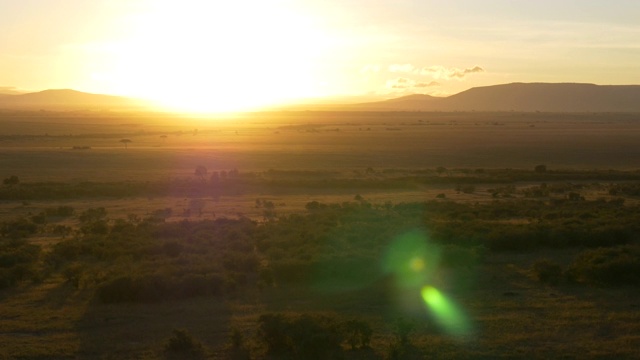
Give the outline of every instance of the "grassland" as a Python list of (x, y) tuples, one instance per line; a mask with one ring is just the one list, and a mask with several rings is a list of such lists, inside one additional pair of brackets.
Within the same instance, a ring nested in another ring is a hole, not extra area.
[[(283, 358), (634, 358), (640, 351), (639, 272), (640, 159), (639, 122), (636, 114), (450, 113), (352, 113), (294, 112), (241, 114), (206, 120), (157, 114), (4, 112), (0, 112), (0, 177), (6, 180), (0, 191), (0, 345), (0, 357), (32, 359)], [(352, 350), (348, 339), (355, 324), (367, 324), (373, 332), (368, 344)], [(440, 291), (452, 316), (444, 317), (423, 296), (426, 284)]]

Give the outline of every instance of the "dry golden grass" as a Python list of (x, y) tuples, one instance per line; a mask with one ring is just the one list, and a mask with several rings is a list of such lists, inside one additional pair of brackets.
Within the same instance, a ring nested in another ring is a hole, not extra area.
[[(241, 171), (263, 171), (269, 169), (336, 169), (342, 172), (368, 168), (434, 168), (438, 166), (470, 168), (531, 168), (539, 164), (546, 164), (549, 168), (602, 169), (635, 169), (640, 150), (636, 135), (640, 128), (640, 123), (622, 114), (499, 114), (379, 113), (340, 113), (332, 114), (311, 112), (286, 114), (272, 113), (250, 114), (232, 121), (187, 120), (176, 117), (172, 125), (161, 124), (167, 118), (107, 118), (90, 125), (79, 125), (80, 115), (73, 119), (50, 119), (43, 115), (34, 115), (29, 126), (18, 126), (16, 121), (0, 120), (13, 125), (0, 132), (0, 169), (16, 174), (26, 181), (106, 180), (148, 180), (190, 176), (199, 164), (214, 170), (237, 168)], [(119, 141), (124, 138), (132, 140), (127, 149)], [(75, 146), (89, 146), (91, 150), (71, 150)]]

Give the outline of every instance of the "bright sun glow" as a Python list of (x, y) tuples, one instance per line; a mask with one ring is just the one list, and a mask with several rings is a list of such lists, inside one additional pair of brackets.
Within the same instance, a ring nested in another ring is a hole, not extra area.
[(313, 24), (311, 20), (290, 8), (265, 6), (259, 1), (187, 1), (183, 2), (165, 1), (150, 1), (142, 12), (126, 19), (133, 31), (121, 40), (103, 45), (103, 52), (110, 55), (106, 71), (94, 73), (94, 78), (107, 84), (119, 93), (150, 99), (163, 108), (199, 112), (249, 110), (302, 97), (318, 96), (318, 85), (322, 82), (314, 67), (321, 59), (330, 44), (329, 38)]

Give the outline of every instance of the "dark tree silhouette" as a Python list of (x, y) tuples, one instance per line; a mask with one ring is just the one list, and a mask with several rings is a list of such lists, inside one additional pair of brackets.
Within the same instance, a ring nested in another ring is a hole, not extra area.
[(130, 143), (133, 141), (129, 139), (121, 139), (119, 142), (124, 144), (125, 145), (125, 149), (127, 149), (128, 145), (128, 143)]
[(3, 184), (9, 186), (17, 185), (19, 183), (19, 179), (17, 176), (13, 175), (8, 178), (6, 178), (3, 180)]
[(220, 181), (220, 177), (218, 172), (217, 171), (213, 171), (211, 174), (210, 179), (211, 183), (216, 184)]
[(205, 179), (203, 178), (207, 175), (208, 171), (206, 167), (201, 165), (200, 165), (196, 167), (195, 171), (195, 175), (199, 177), (203, 180)]

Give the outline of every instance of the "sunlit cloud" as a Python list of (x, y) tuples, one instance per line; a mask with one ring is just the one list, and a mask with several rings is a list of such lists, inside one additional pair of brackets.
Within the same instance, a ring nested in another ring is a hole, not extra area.
[(389, 65), (388, 70), (391, 72), (396, 72), (409, 73), (414, 71), (415, 69), (414, 65), (408, 64), (391, 64), (393, 65)]
[(422, 75), (429, 76), (436, 79), (446, 79), (444, 80), (456, 79), (461, 80), (465, 78), (468, 74), (486, 72), (483, 68), (479, 66), (475, 66), (471, 68), (460, 69), (458, 68), (449, 68), (442, 66), (431, 66), (429, 67), (424, 67), (418, 72)]
[(421, 88), (436, 87), (442, 85), (439, 83), (434, 81), (428, 82), (420, 82), (412, 79), (401, 77), (400, 77), (387, 81), (386, 87), (390, 89), (402, 89)]
[(423, 82), (417, 83), (413, 86), (419, 88), (434, 87), (441, 86), (441, 84), (435, 81), (432, 81), (427, 83)]
[[(407, 77), (397, 77), (386, 81), (385, 88), (391, 90), (396, 93), (399, 91), (409, 93), (422, 93), (429, 88), (429, 93), (433, 95), (435, 94), (434, 88), (443, 89), (443, 83), (435, 80), (447, 81), (454, 80), (462, 81), (472, 74), (485, 72), (484, 68), (480, 66), (475, 66), (463, 69), (438, 65), (419, 67), (409, 63), (398, 63), (389, 65), (385, 68), (375, 67), (376, 71), (386, 71), (386, 73), (407, 74)], [(443, 93), (438, 95), (447, 95)]]
[(0, 94), (19, 94), (23, 92), (19, 91), (16, 87), (11, 86), (0, 86)]
[(381, 68), (381, 66), (379, 65), (375, 65), (369, 64), (364, 66), (360, 69), (360, 73), (363, 74), (372, 73), (376, 73), (380, 72)]
[(453, 67), (447, 67), (439, 65), (424, 67), (420, 68), (408, 63), (406, 64), (392, 64), (388, 66), (388, 71), (395, 73), (411, 73), (416, 75), (429, 76), (433, 78), (446, 80), (455, 79), (464, 79), (468, 74), (486, 72), (481, 66), (475, 66), (471, 68), (460, 69)]
[(387, 82), (386, 87), (392, 89), (407, 89), (413, 87), (414, 81), (409, 79), (400, 77), (395, 79), (389, 80)]

